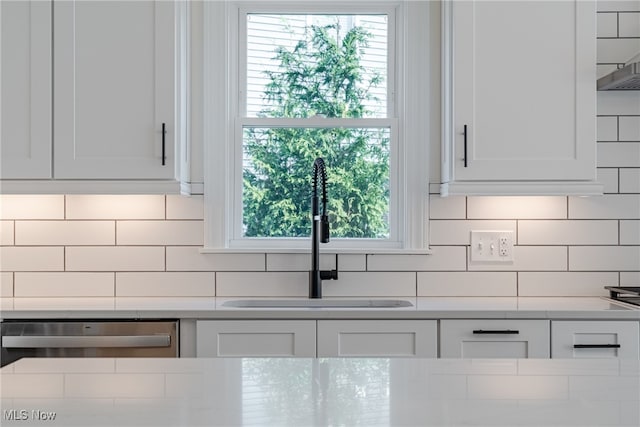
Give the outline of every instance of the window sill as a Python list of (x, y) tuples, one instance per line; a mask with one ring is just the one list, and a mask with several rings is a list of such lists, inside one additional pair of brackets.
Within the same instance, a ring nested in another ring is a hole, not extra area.
[[(333, 254), (376, 255), (431, 255), (432, 251), (428, 248), (420, 249), (403, 249), (381, 248), (377, 249), (371, 248), (367, 249), (357, 248), (332, 248), (322, 249), (321, 247), (320, 253)], [(251, 254), (262, 253), (267, 254), (271, 253), (282, 254), (298, 254), (303, 253), (310, 254), (312, 249), (308, 248), (218, 248), (204, 247), (198, 251), (202, 254)]]

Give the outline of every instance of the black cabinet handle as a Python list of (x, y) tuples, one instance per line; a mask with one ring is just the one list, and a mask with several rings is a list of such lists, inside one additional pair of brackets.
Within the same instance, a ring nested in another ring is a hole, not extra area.
[(165, 166), (166, 162), (166, 143), (165, 139), (166, 135), (166, 124), (162, 122), (162, 165)]
[(467, 162), (467, 126), (465, 123), (463, 132), (464, 138), (464, 158), (463, 156), (464, 165), (465, 169), (468, 165)]
[(473, 334), (519, 334), (519, 330), (510, 330), (506, 329), (508, 330), (473, 330)]
[(621, 348), (621, 344), (575, 344), (573, 347), (577, 349), (590, 348)]

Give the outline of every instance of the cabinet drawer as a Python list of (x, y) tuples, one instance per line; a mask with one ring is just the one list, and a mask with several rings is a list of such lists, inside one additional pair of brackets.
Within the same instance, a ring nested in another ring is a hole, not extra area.
[(551, 346), (553, 358), (626, 358), (639, 359), (639, 323), (635, 321), (553, 321), (551, 329), (552, 333), (552, 342)]
[(550, 351), (549, 338), (549, 320), (491, 320), (479, 319), (477, 320), (441, 320), (440, 325), (440, 357), (445, 358), (549, 358)]
[(249, 320), (237, 321), (198, 321), (196, 327), (196, 357), (316, 357), (316, 344), (315, 321), (311, 320), (299, 321), (253, 321)]
[(433, 320), (422, 320), (416, 321), (406, 320), (357, 320), (339, 321), (327, 320), (318, 322), (318, 357), (437, 357), (437, 322)]

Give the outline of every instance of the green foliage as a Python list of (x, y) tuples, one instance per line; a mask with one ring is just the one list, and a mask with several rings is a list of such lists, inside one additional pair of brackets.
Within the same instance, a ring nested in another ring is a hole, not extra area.
[[(332, 237), (379, 238), (388, 236), (389, 182), (389, 129), (319, 128), (273, 128), (244, 128), (244, 141), (245, 158), (249, 160), (244, 169), (243, 183), (244, 231), (246, 237), (307, 237), (311, 231), (310, 208), (312, 165), (316, 157), (323, 157), (328, 167), (329, 205)], [(362, 118), (371, 115), (364, 102), (372, 99), (369, 89), (381, 83), (381, 78), (378, 74), (368, 75), (361, 64), (362, 48), (366, 46), (369, 35), (362, 27), (355, 27), (341, 37), (338, 23), (323, 27), (311, 26), (309, 40), (300, 40), (292, 51), (278, 47), (275, 58), (280, 64), (277, 72), (266, 72), (270, 80), (266, 87), (264, 98), (268, 106), (261, 111), (260, 117), (293, 118), (308, 118), (316, 115), (334, 118)]]

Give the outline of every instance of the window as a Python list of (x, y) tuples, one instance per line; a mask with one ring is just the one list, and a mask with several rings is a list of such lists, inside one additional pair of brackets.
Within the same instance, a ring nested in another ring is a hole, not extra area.
[[(270, 250), (308, 249), (311, 229), (310, 204), (312, 164), (316, 157), (323, 157), (328, 168), (329, 210), (332, 240), (327, 246), (339, 250), (378, 251), (424, 249), (426, 238), (428, 115), (426, 109), (427, 55), (424, 26), (428, 2), (381, 2), (335, 3), (303, 1), (293, 4), (270, 2), (208, 2), (205, 80), (207, 130), (206, 135), (206, 158), (207, 248), (238, 250)], [(411, 19), (411, 10), (426, 13), (419, 19)]]

